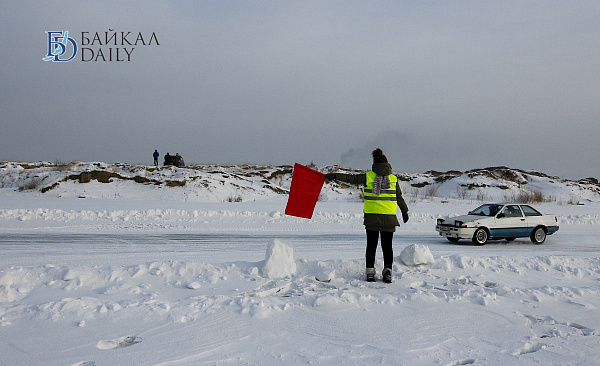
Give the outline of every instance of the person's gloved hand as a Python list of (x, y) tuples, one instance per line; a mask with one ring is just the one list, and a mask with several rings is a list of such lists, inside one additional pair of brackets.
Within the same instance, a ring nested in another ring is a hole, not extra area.
[(329, 180), (335, 180), (336, 178), (336, 173), (329, 173), (327, 174), (326, 175), (326, 179)]
[(405, 223), (409, 220), (409, 216), (408, 213), (402, 212), (402, 214), (403, 222)]

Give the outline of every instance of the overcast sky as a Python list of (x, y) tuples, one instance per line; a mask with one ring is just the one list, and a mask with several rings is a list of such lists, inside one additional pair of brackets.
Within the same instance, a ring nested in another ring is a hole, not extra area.
[[(76, 160), (152, 164), (152, 151), (180, 153), (187, 163), (334, 164), (357, 168), (370, 168), (370, 151), (380, 146), (396, 172), (464, 170), (501, 165), (571, 178), (599, 177), (600, 131), (600, 1), (258, 1), (217, 1), (42, 1), (1, 1), (0, 6), (0, 43), (2, 47), (0, 160), (68, 162)], [(68, 31), (80, 49), (70, 62), (43, 62), (48, 50), (48, 31)], [(121, 32), (131, 32), (127, 39), (134, 44), (140, 31), (147, 45), (122, 45)], [(133, 48), (130, 61), (109, 61), (108, 54), (119, 49), (121, 59)], [(107, 61), (82, 61), (92, 53), (101, 49)], [(83, 31), (91, 41), (97, 32), (103, 44), (83, 45)], [(117, 33), (117, 44), (105, 45), (105, 33)], [(153, 32), (156, 38), (148, 45)]]

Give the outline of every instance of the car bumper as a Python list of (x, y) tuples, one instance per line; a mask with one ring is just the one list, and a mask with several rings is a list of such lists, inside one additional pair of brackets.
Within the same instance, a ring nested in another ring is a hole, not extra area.
[(468, 239), (472, 238), (476, 229), (477, 228), (465, 228), (449, 226), (444, 226), (436, 225), (436, 230), (439, 234), (439, 235), (447, 238)]

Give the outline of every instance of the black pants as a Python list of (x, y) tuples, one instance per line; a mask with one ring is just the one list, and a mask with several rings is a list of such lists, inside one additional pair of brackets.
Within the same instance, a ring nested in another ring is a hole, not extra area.
[(392, 249), (393, 232), (379, 231), (366, 230), (367, 239), (366, 256), (366, 268), (375, 268), (375, 260), (378, 243), (380, 234), (381, 234), (381, 245), (383, 253), (384, 261), (384, 268), (392, 268), (393, 260), (393, 247)]

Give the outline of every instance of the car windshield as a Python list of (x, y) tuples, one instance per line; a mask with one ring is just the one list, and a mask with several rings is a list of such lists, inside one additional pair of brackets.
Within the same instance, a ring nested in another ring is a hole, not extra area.
[(487, 216), (495, 216), (503, 206), (504, 205), (494, 204), (486, 204), (477, 208), (469, 213), (470, 215)]

